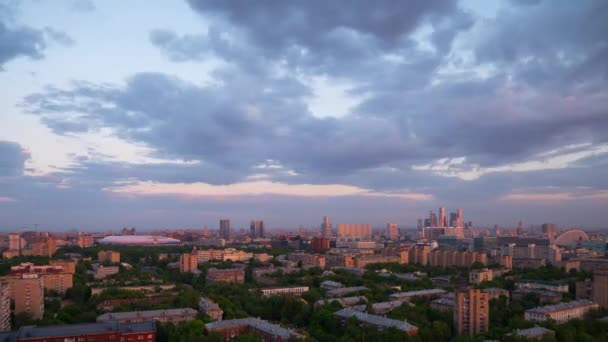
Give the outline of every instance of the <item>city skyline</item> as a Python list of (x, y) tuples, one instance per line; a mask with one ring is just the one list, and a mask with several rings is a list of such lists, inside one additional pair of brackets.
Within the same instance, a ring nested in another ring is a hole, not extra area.
[(67, 0), (54, 2), (0, 1), (0, 84), (4, 85), (0, 102), (0, 231), (26, 229), (94, 231), (135, 227), (142, 229), (219, 227), (219, 219), (230, 219), (227, 231), (248, 227), (251, 220), (263, 220), (268, 230), (276, 228), (318, 227), (326, 214), (335, 228), (340, 223), (368, 223), (380, 228), (393, 221), (401, 228), (414, 228), (431, 208), (446, 207), (444, 226), (455, 208), (464, 208), (464, 220), (483, 227), (554, 223), (559, 228), (606, 229), (604, 214), (608, 201), (608, 61), (605, 38), (608, 20), (604, 1), (485, 1), (481, 0), (359, 3), (341, 2), (250, 3), (181, 1), (163, 3)]

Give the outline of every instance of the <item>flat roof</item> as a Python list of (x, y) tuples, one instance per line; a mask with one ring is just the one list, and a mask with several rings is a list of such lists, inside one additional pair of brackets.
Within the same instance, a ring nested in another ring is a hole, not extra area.
[(197, 311), (191, 308), (179, 308), (175, 309), (157, 310), (123, 312), (109, 313), (102, 314), (96, 318), (98, 322), (117, 320), (131, 319), (140, 318), (148, 319), (152, 320), (159, 317), (167, 317), (187, 315), (196, 315)]
[(415, 291), (401, 292), (392, 294), (389, 296), (395, 298), (404, 297), (412, 297), (428, 295), (439, 295), (447, 293), (446, 292), (446, 291), (441, 289), (435, 288), (437, 289), (428, 289)]
[(413, 330), (417, 330), (418, 328), (404, 320), (404, 321), (392, 319), (381, 316), (369, 314), (353, 310), (354, 309), (346, 308), (333, 313), (337, 316), (343, 318), (355, 317), (357, 320), (377, 326), (388, 328), (395, 328), (407, 332)]
[(580, 299), (582, 300), (577, 300), (569, 302), (565, 302), (556, 304), (533, 308), (533, 309), (526, 310), (526, 312), (541, 313), (541, 314), (546, 313), (551, 313), (564, 310), (582, 307), (590, 306), (594, 305), (598, 305), (598, 304), (586, 299)]
[(237, 319), (217, 321), (205, 324), (205, 328), (210, 331), (220, 329), (242, 326), (249, 326), (256, 329), (264, 332), (274, 336), (279, 336), (284, 339), (287, 339), (293, 335), (297, 335), (296, 334), (287, 329), (280, 326), (258, 318), (249, 317), (247, 318)]
[(513, 333), (513, 334), (529, 338), (538, 337), (544, 336), (544, 335), (549, 333), (553, 333), (554, 331), (541, 327), (537, 326), (534, 327), (526, 329), (516, 329)]
[(78, 336), (96, 334), (101, 334), (115, 332), (125, 333), (148, 332), (152, 332), (156, 331), (155, 323), (151, 321), (138, 323), (120, 323), (116, 321), (110, 321), (110, 322), (75, 324), (48, 326), (25, 326), (18, 330), (14, 336), (17, 338), (23, 339), (49, 337)]

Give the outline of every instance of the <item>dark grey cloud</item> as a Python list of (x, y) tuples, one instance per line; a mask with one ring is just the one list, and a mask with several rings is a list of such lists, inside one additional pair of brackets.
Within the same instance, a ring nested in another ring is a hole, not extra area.
[(49, 28), (42, 30), (31, 27), (18, 24), (15, 19), (16, 4), (8, 3), (0, 3), (0, 71), (4, 70), (4, 65), (11, 60), (21, 57), (27, 57), (33, 59), (42, 59), (45, 51), (49, 44), (54, 42), (66, 46), (74, 45), (74, 42), (66, 33)]
[(25, 162), (30, 158), (29, 153), (22, 148), (18, 143), (7, 141), (0, 141), (0, 177), (11, 176), (18, 176), (22, 174), (24, 169)]
[[(522, 216), (541, 223), (549, 216), (575, 223), (565, 215), (570, 205), (587, 214), (595, 210), (594, 222), (600, 222), (597, 210), (602, 206), (585, 196), (600, 191), (608, 191), (606, 153), (591, 157), (562, 169), (488, 173), (472, 181), (443, 176), (430, 170), (412, 170), (413, 165), (431, 164), (440, 158), (467, 157), (463, 169), (491, 167), (541, 158), (537, 154), (576, 143), (605, 144), (608, 140), (607, 18), (605, 1), (513, 1), (505, 4), (495, 19), (480, 20), (451, 1), (390, 1), (372, 4), (344, 2), (232, 2), (190, 1), (190, 6), (210, 24), (207, 32), (183, 35), (163, 28), (150, 33), (149, 40), (174, 62), (218, 60), (225, 62), (210, 74), (211, 82), (199, 85), (162, 73), (134, 73), (122, 86), (79, 81), (66, 88), (49, 87), (24, 99), (23, 106), (57, 134), (109, 131), (127, 141), (146, 145), (154, 151), (153, 157), (184, 160), (192, 164), (138, 164), (102, 161), (98, 158), (80, 158), (77, 165), (57, 173), (49, 180), (28, 180), (41, 190), (39, 204), (57, 195), (68, 205), (76, 196), (102, 206), (116, 196), (104, 190), (121, 181), (137, 180), (170, 183), (204, 182), (221, 185), (245, 181), (253, 174), (264, 173), (273, 180), (293, 184), (349, 184), (377, 191), (430, 193), (436, 197), (430, 202), (410, 204), (406, 217), (422, 216), (430, 206), (467, 207), (467, 213), (485, 222), (505, 222), (512, 211), (521, 210)], [(256, 217), (290, 210), (269, 210), (273, 204), (303, 206), (302, 214), (334, 210), (342, 215), (396, 207), (404, 202), (388, 199), (298, 199), (269, 196), (261, 199), (238, 198), (219, 204), (203, 198), (187, 204), (191, 216), (200, 205), (222, 216), (227, 209)], [(349, 84), (348, 92), (362, 101), (343, 117), (314, 116), (308, 102), (315, 91), (309, 81), (316, 76)], [(551, 207), (541, 203), (503, 201), (498, 200), (512, 193), (574, 193), (578, 200), (556, 203)], [(177, 210), (169, 198), (145, 198), (138, 202), (120, 196), (119, 207), (146, 210), (142, 203), (150, 206), (151, 217), (157, 218), (167, 210)], [(283, 166), (277, 170), (255, 167), (270, 160)], [(421, 43), (420, 31), (428, 31), (428, 42)]]

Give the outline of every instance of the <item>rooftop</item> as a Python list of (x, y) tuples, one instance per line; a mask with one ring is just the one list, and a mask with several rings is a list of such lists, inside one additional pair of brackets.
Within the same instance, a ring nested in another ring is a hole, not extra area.
[(159, 317), (168, 317), (188, 315), (197, 315), (197, 311), (193, 309), (189, 308), (179, 308), (177, 309), (156, 310), (140, 311), (123, 312), (109, 313), (103, 314), (97, 317), (97, 321), (100, 322), (116, 320), (134, 319), (139, 318), (148, 319), (152, 320)]
[(590, 306), (597, 304), (589, 300), (583, 299), (578, 300), (550, 305), (535, 308), (527, 310), (527, 312), (531, 312), (543, 314), (546, 313), (550, 313), (559, 311), (564, 310)]
[(389, 296), (393, 298), (410, 297), (422, 296), (431, 295), (441, 295), (446, 293), (446, 291), (441, 289), (424, 289), (426, 290), (411, 291), (407, 292), (403, 292), (392, 294)]
[(327, 291), (326, 295), (330, 296), (334, 296), (355, 292), (364, 291), (368, 290), (368, 288), (363, 286), (358, 286), (354, 287), (348, 287), (338, 288)]
[(344, 318), (354, 317), (358, 320), (366, 323), (381, 327), (390, 328), (395, 328), (403, 331), (408, 332), (412, 330), (417, 330), (417, 327), (408, 323), (407, 321), (402, 321), (365, 313), (356, 311), (348, 308), (340, 310), (334, 313), (339, 317)]
[(208, 330), (222, 329), (241, 326), (249, 326), (253, 328), (274, 336), (279, 336), (284, 339), (290, 338), (294, 333), (287, 329), (280, 327), (280, 326), (258, 318), (249, 317), (247, 318), (237, 319), (218, 321), (208, 323), (204, 326)]
[(517, 329), (512, 333), (515, 335), (524, 336), (522, 337), (530, 338), (541, 337), (549, 333), (554, 333), (553, 331), (542, 327), (536, 326), (531, 328), (525, 329)]
[(0, 341), (11, 341), (15, 338), (32, 338), (53, 337), (78, 336), (96, 334), (101, 334), (113, 332), (127, 333), (140, 332), (147, 332), (156, 331), (155, 323), (151, 321), (138, 323), (120, 323), (116, 321), (109, 322), (61, 325), (51, 326), (25, 326), (15, 332), (0, 334)]

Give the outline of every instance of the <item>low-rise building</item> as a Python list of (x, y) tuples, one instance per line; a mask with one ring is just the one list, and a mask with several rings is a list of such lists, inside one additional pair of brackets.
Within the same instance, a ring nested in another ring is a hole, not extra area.
[(446, 294), (446, 291), (441, 289), (427, 289), (425, 290), (412, 291), (406, 292), (394, 293), (389, 296), (391, 300), (402, 301), (408, 301), (414, 298), (421, 297), (426, 297), (441, 296)]
[(469, 274), (469, 283), (478, 285), (485, 281), (489, 281), (493, 280), (493, 269), (483, 268), (481, 269), (475, 269), (470, 271)]
[(579, 300), (534, 308), (525, 311), (524, 319), (531, 321), (544, 321), (551, 319), (560, 324), (572, 319), (583, 318), (589, 311), (600, 308), (598, 304), (585, 299)]
[(439, 298), (434, 300), (430, 303), (430, 307), (437, 310), (443, 311), (447, 311), (451, 312), (454, 310), (455, 300), (455, 293), (451, 292)]
[(323, 289), (329, 290), (339, 288), (341, 288), (345, 286), (341, 283), (329, 280), (326, 280), (320, 283), (320, 287)]
[(515, 281), (515, 285), (516, 289), (533, 290), (543, 290), (564, 293), (568, 293), (568, 283), (563, 281), (538, 280), (520, 279)]
[(112, 263), (119, 263), (120, 261), (120, 253), (115, 251), (99, 251), (98, 254), (98, 261), (101, 263), (107, 262)]
[(405, 332), (411, 336), (416, 335), (418, 331), (418, 328), (404, 320), (404, 321), (392, 319), (377, 315), (369, 314), (357, 311), (350, 308), (345, 308), (333, 313), (338, 317), (344, 320), (348, 319), (352, 317), (356, 318), (361, 323), (373, 326), (380, 330), (394, 328)]
[(209, 298), (201, 297), (199, 301), (198, 307), (200, 312), (208, 316), (215, 321), (222, 321), (223, 311), (219, 305), (210, 299)]
[(290, 294), (293, 295), (300, 295), (309, 291), (309, 287), (307, 286), (291, 286), (287, 287), (280, 287), (264, 288), (260, 290), (263, 296), (284, 295)]
[(554, 336), (555, 332), (551, 330), (542, 327), (536, 326), (531, 328), (525, 329), (517, 329), (510, 334), (516, 336), (523, 337), (527, 340), (541, 340), (547, 336)]
[(292, 331), (258, 318), (248, 318), (236, 319), (219, 321), (208, 323), (205, 326), (206, 331), (210, 333), (216, 333), (222, 335), (226, 341), (232, 341), (237, 336), (248, 333), (253, 333), (259, 336), (261, 341), (276, 342), (280, 342), (285, 341), (291, 338), (300, 338), (302, 336)]
[(209, 285), (210, 284), (221, 282), (232, 283), (241, 283), (241, 284), (245, 282), (245, 274), (244, 269), (235, 269), (237, 268), (229, 269), (221, 269), (211, 268), (207, 270), (206, 281)]
[(92, 323), (46, 326), (23, 326), (19, 330), (3, 334), (0, 338), (5, 338), (1, 341), (22, 342), (79, 341), (112, 341), (135, 342), (152, 342), (156, 341), (156, 327), (154, 322), (128, 323), (107, 322), (102, 323)]
[(121, 323), (133, 323), (149, 321), (157, 321), (163, 323), (173, 323), (192, 320), (195, 319), (198, 313), (196, 310), (189, 308), (176, 308), (178, 309), (155, 310), (126, 312), (106, 313), (97, 317), (96, 322), (106, 322), (117, 321)]
[(95, 269), (94, 278), (97, 279), (104, 279), (109, 276), (115, 274), (119, 273), (119, 267), (117, 266), (110, 266), (98, 265)]
[(367, 303), (368, 299), (364, 296), (351, 296), (353, 297), (349, 297), (335, 298), (318, 300), (314, 305), (316, 309), (317, 308), (323, 305), (329, 304), (334, 302), (338, 302), (342, 307), (351, 307), (353, 306)]
[(350, 287), (338, 288), (330, 290), (326, 292), (326, 297), (331, 298), (339, 297), (346, 296), (344, 295), (370, 290), (366, 287), (361, 286), (357, 286), (355, 287)]

